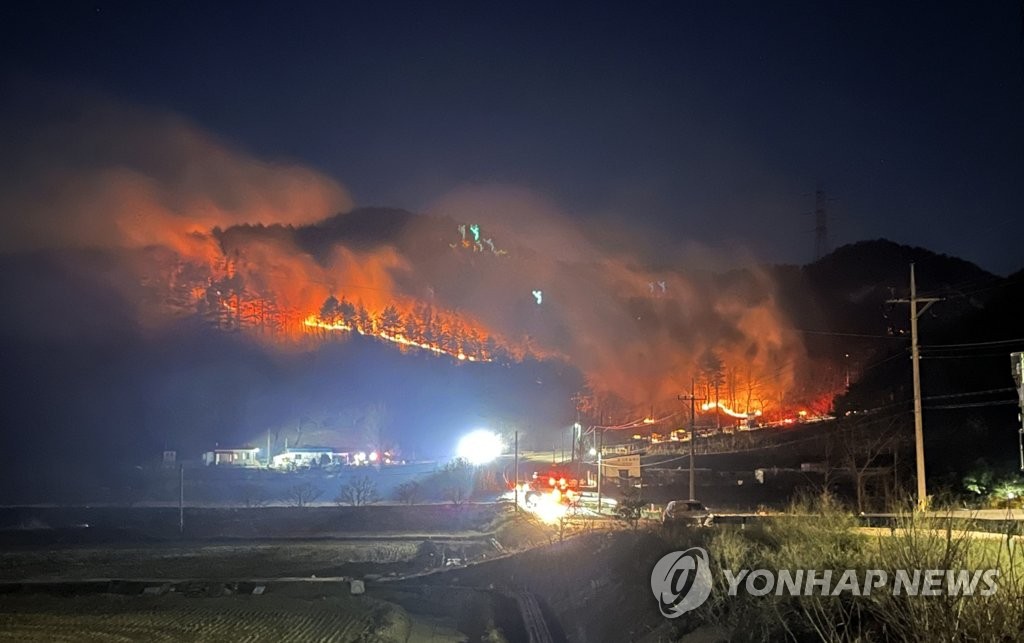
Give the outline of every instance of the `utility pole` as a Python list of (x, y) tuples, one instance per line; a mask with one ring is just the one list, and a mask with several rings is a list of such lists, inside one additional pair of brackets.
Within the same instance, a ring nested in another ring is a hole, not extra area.
[(578, 482), (581, 479), (584, 456), (583, 445), (583, 437), (582, 426), (578, 420), (573, 426), (575, 451), (575, 455), (579, 458), (575, 460), (576, 464), (576, 478)]
[(1020, 462), (1021, 471), (1024, 471), (1024, 352), (1016, 352), (1011, 354), (1011, 365), (1014, 379), (1018, 394), (1020, 411), (1018, 418), (1021, 423), (1021, 427), (1018, 431), (1019, 440)]
[(184, 521), (183, 506), (183, 500), (184, 470), (183, 464), (179, 464), (179, 501), (178, 505), (179, 511), (179, 536), (183, 538)]
[(598, 514), (600, 514), (602, 509), (602, 476), (603, 436), (603, 427), (594, 427), (598, 432), (597, 466), (597, 496)]
[(690, 434), (689, 457), (689, 500), (693, 501), (696, 500), (695, 493), (695, 442), (696, 438), (695, 423), (695, 407), (697, 401), (704, 401), (705, 398), (699, 398), (695, 397), (695, 379), (691, 378), (691, 392), (689, 396), (681, 395), (677, 396), (680, 401), (690, 401)]
[(515, 483), (514, 488), (515, 512), (519, 513), (519, 480), (518, 437), (519, 433), (517, 429), (514, 433), (514, 475)]
[(572, 433), (573, 437), (572, 452), (572, 461), (576, 460), (577, 454), (582, 461), (583, 453), (577, 440), (582, 439), (577, 437), (577, 432), (581, 429), (580, 418), (580, 405), (581, 397), (579, 393), (577, 393), (570, 398), (574, 403), (576, 414)]
[(576, 427), (577, 423), (572, 424), (571, 433), (570, 458), (570, 462), (575, 462), (576, 458)]
[(716, 432), (721, 435), (721, 416), (719, 404), (720, 400), (719, 386), (720, 384), (720, 375), (716, 373), (715, 380), (715, 410)]
[[(927, 494), (925, 472), (922, 405), (921, 397), (918, 331), (918, 319), (930, 306), (941, 299), (937, 298), (917, 298), (914, 263), (910, 263), (910, 299), (890, 299), (887, 303), (910, 303), (911, 338), (914, 406), (915, 444), (918, 508), (921, 512), (927, 508)], [(917, 306), (923, 302), (922, 308)]]

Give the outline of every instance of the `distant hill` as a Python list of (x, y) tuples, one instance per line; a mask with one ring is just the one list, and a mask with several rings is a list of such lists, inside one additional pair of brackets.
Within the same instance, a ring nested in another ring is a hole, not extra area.
[[(774, 268), (787, 309), (791, 311), (794, 320), (799, 325), (824, 324), (826, 328), (854, 333), (898, 332), (901, 327), (897, 315), (888, 315), (887, 299), (906, 298), (909, 293), (909, 265), (914, 262), (918, 293), (941, 293), (948, 298), (953, 307), (945, 306), (945, 314), (952, 318), (984, 305), (985, 297), (963, 295), (998, 283), (1000, 278), (965, 260), (936, 253), (923, 248), (900, 245), (884, 239), (848, 244), (817, 261), (801, 267), (779, 266)], [(892, 317), (892, 324), (886, 324), (886, 316)]]
[[(197, 318), (150, 320), (139, 312), (165, 305), (167, 274), (183, 274), (170, 249), (149, 248), (135, 251), (55, 251), (0, 257), (0, 298), (9, 304), (0, 319), (0, 350), (6, 358), (8, 399), (0, 414), (3, 425), (22, 428), (14, 458), (22, 472), (37, 469), (42, 458), (57, 471), (77, 462), (84, 468), (112, 454), (127, 463), (151, 457), (166, 446), (195, 453), (216, 440), (240, 442), (266, 439), (262, 427), (256, 436), (250, 427), (279, 426), (319, 442), (332, 430), (351, 442), (363, 434), (353, 410), (371, 402), (387, 405), (397, 438), (407, 450), (432, 457), (449, 452), (468, 415), (485, 425), (497, 418), (511, 418), (534, 427), (557, 426), (583, 382), (572, 367), (559, 361), (463, 366), (416, 352), (401, 353), (369, 339), (341, 338), (318, 348), (269, 353), (241, 333), (215, 333)], [(1001, 388), (995, 396), (967, 397), (969, 403), (1003, 399), (1010, 381), (1007, 355), (1017, 344), (929, 351), (929, 346), (1009, 340), (1024, 336), (1024, 270), (1003, 279), (964, 260), (877, 239), (845, 246), (809, 266), (767, 266), (775, 286), (755, 270), (738, 270), (719, 275), (684, 275), (712, 294), (708, 281), (749, 301), (772, 296), (802, 335), (814, 368), (840, 381), (847, 368), (854, 386), (837, 404), (839, 411), (886, 407), (905, 413), (910, 384), (906, 305), (887, 306), (886, 299), (907, 296), (908, 265), (915, 261), (920, 292), (945, 298), (922, 318), (923, 376), (927, 407), (957, 404), (962, 398), (937, 397)], [(533, 261), (527, 247), (502, 256), (456, 249), (459, 221), (386, 208), (362, 208), (307, 226), (239, 226), (215, 232), (223, 244), (252, 235), (293, 244), (319, 260), (339, 244), (356, 249), (395, 246), (413, 267), (404, 290), (415, 293), (435, 284), (438, 300), (457, 301), (476, 282), (511, 291), (510, 279)], [(930, 459), (936, 472), (955, 472), (978, 457), (1014, 459), (1016, 409), (1006, 404), (926, 410)], [(559, 262), (557, 277), (571, 276), (580, 284), (595, 270), (587, 263)], [(637, 306), (654, 306), (641, 283)], [(657, 301), (671, 313), (672, 298)], [(689, 340), (689, 328), (677, 331)]]
[[(1008, 354), (1024, 349), (1024, 270), (1003, 279), (985, 272), (968, 262), (915, 249), (900, 248), (890, 252), (898, 258), (910, 256), (917, 260), (918, 277), (928, 276), (923, 289), (928, 295), (944, 298), (920, 318), (921, 373), (928, 477), (953, 489), (977, 460), (984, 460), (1009, 472), (1017, 468), (1017, 407)], [(835, 401), (839, 414), (875, 409), (909, 423), (912, 418), (912, 380), (908, 335), (901, 335), (902, 340), (879, 344), (869, 366), (857, 377), (848, 393)], [(907, 305), (902, 305), (889, 314), (894, 323), (909, 324)], [(852, 319), (865, 308), (833, 306), (836, 311), (846, 310)]]

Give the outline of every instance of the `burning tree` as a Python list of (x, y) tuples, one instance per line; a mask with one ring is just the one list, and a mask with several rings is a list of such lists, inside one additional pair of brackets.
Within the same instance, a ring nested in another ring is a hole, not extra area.
[(325, 301), (321, 307), (319, 314), (321, 320), (330, 324), (337, 324), (339, 321), (339, 302), (332, 294)]
[(374, 320), (372, 316), (366, 308), (360, 299), (356, 308), (356, 325), (359, 330), (365, 334), (369, 334), (373, 333)]
[(404, 323), (401, 315), (394, 305), (389, 305), (384, 309), (379, 318), (379, 327), (381, 331), (391, 336), (400, 335), (404, 327)]

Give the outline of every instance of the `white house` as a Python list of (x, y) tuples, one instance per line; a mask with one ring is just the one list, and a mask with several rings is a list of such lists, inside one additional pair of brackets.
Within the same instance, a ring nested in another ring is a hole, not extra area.
[(206, 466), (232, 466), (255, 467), (260, 466), (261, 462), (257, 457), (261, 449), (253, 447), (244, 447), (240, 448), (217, 448), (203, 454), (203, 461)]
[(281, 469), (308, 468), (313, 467), (339, 464), (343, 465), (349, 463), (349, 454), (338, 452), (333, 448), (308, 446), (309, 447), (288, 447), (283, 453), (273, 456), (271, 467)]

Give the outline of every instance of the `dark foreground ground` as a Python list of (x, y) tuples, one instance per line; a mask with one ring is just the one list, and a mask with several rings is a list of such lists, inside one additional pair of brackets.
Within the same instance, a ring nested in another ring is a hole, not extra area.
[[(523, 532), (545, 539), (543, 526), (508, 527), (511, 514), (501, 505), (414, 506), (221, 509), (194, 509), (185, 514), (190, 526), (183, 540), (176, 533), (177, 512), (151, 508), (21, 508), (0, 511), (6, 528), (0, 531), (0, 640), (35, 641), (127, 640), (275, 641), (290, 640), (343, 641), (526, 641), (517, 605), (510, 594), (486, 586), (453, 586), (438, 594), (395, 584), (396, 579), (461, 569), (529, 545)], [(367, 593), (353, 596), (352, 580), (364, 581)]]
[[(444, 507), (409, 507), (220, 509), (192, 511), (193, 533), (216, 534), (217, 538), (162, 538), (173, 514), (157, 509), (35, 509), (0, 513), (10, 524), (16, 515), (39, 522), (6, 529), (7, 544), (0, 554), (0, 640), (35, 641), (235, 641), (529, 641), (521, 604), (524, 595), (535, 601), (552, 641), (657, 641), (664, 623), (649, 593), (649, 564), (660, 545), (634, 533), (606, 530), (615, 523), (596, 527), (592, 520), (572, 526), (561, 543), (556, 531), (500, 506)], [(42, 522), (89, 520), (90, 527), (53, 529)], [(366, 594), (352, 595), (352, 580), (364, 581)]]
[(398, 535), (471, 533), (483, 530), (501, 508), (494, 505), (456, 505), (403, 505), (287, 507), (213, 508), (186, 507), (184, 511), (184, 531), (179, 529), (178, 508), (164, 507), (0, 507), (0, 546), (55, 544), (100, 544), (239, 539), (343, 538), (355, 535)]

